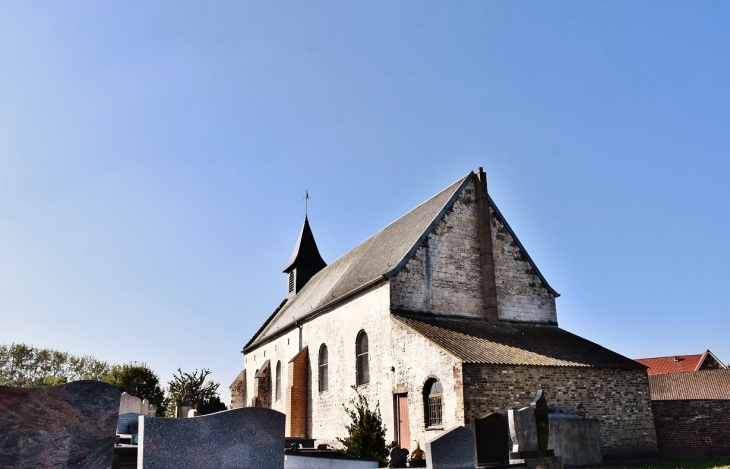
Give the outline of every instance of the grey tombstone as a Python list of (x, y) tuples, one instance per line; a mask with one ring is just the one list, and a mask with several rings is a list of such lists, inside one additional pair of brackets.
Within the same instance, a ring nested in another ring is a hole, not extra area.
[(408, 450), (396, 446), (391, 450), (390, 457), (390, 461), (389, 466), (395, 468), (407, 468), (407, 458), (409, 454)]
[(0, 468), (36, 468), (43, 467), (66, 468), (112, 468), (114, 445), (120, 398), (120, 391), (111, 385), (97, 381), (78, 381), (61, 385), (36, 388), (21, 388), (0, 386)]
[(461, 426), (457, 426), (447, 431), (426, 442), (426, 451), (427, 467), (433, 469), (474, 469), (476, 466), (476, 447), (475, 432), (468, 428)]
[(119, 408), (119, 414), (130, 413), (147, 413), (142, 411), (142, 400), (125, 392), (121, 396)]
[(285, 427), (285, 414), (269, 409), (248, 407), (229, 410), (194, 418), (174, 419), (145, 416), (139, 416), (139, 433), (138, 468), (160, 468), (173, 467), (177, 469), (196, 469), (259, 468), (284, 469)]
[(603, 464), (600, 441), (600, 426), (598, 420), (583, 418), (577, 415), (555, 414), (549, 414), (550, 434), (549, 447), (555, 449), (555, 456), (561, 456), (564, 464), (568, 466), (585, 467), (601, 466)]
[(535, 409), (531, 407), (527, 407), (517, 410), (509, 410), (508, 414), (510, 434), (513, 444), (512, 452), (518, 452), (535, 451), (540, 449), (538, 437), (538, 428), (536, 422)]
[(142, 414), (130, 412), (128, 413), (120, 414), (118, 417), (116, 434), (133, 434), (138, 433), (138, 417)]
[(542, 389), (537, 391), (535, 399), (531, 402), (530, 407), (535, 408), (535, 413), (540, 450), (548, 450), (549, 434), (549, 412), (546, 398)]

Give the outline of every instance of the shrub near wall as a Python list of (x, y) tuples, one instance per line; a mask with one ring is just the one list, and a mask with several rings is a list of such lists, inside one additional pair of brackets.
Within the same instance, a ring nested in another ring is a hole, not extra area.
[(656, 430), (661, 458), (687, 458), (730, 457), (730, 400), (665, 400), (652, 402)]

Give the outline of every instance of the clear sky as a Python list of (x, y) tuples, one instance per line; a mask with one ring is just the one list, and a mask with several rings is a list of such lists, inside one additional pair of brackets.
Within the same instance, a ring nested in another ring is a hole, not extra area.
[(20, 342), (93, 356), (110, 362), (145, 361), (167, 382), (175, 369), (209, 368), (227, 400), (228, 387), (242, 367), (241, 348), (286, 295), (285, 268), (304, 218), (304, 190), (310, 191), (309, 220), (324, 259), (329, 262), (470, 171), (482, 165), (488, 173), (490, 193), (551, 285), (562, 295), (557, 301), (560, 326), (632, 358), (698, 353), (710, 348), (724, 363), (730, 361), (728, 326), (730, 159), (730, 3), (717, 1), (496, 2), (352, 1), (310, 2), (173, 2), (1, 2), (0, 11), (0, 343)]

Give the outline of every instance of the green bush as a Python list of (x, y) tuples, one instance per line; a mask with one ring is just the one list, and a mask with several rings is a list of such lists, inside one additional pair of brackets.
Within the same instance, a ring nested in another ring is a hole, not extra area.
[(385, 440), (385, 430), (378, 402), (374, 410), (370, 409), (366, 397), (358, 393), (357, 398), (352, 401), (349, 408), (343, 404), (346, 412), (352, 422), (346, 428), (348, 434), (347, 438), (336, 438), (344, 447), (343, 453), (348, 456), (377, 458), (383, 468), (387, 463), (389, 454)]

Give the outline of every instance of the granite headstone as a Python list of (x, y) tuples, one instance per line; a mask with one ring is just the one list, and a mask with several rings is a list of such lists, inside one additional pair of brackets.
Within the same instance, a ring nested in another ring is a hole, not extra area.
[(457, 426), (447, 431), (426, 442), (426, 450), (427, 467), (433, 469), (474, 469), (476, 466), (476, 447), (475, 432), (468, 428), (461, 426)]
[(513, 445), (512, 452), (516, 452), (535, 451), (540, 449), (538, 438), (538, 428), (536, 422), (535, 409), (531, 407), (527, 407), (517, 410), (508, 410), (508, 415), (510, 434)]
[(117, 428), (116, 434), (133, 434), (138, 433), (138, 417), (143, 414), (136, 413), (131, 412), (122, 414), (118, 415)]
[(546, 398), (542, 389), (537, 391), (535, 399), (531, 402), (530, 406), (535, 410), (535, 416), (536, 420), (539, 444), (539, 450), (548, 450), (549, 432), (549, 412)]
[(139, 434), (138, 467), (153, 468), (173, 467), (177, 469), (234, 468), (251, 468), (284, 469), (285, 414), (269, 409), (248, 407), (230, 410), (188, 419), (174, 419), (145, 416), (140, 417)]
[(42, 467), (75, 468), (112, 468), (115, 436), (120, 400), (120, 391), (111, 385), (98, 381), (77, 381), (55, 386), (34, 388), (0, 387), (0, 468), (38, 468)]

